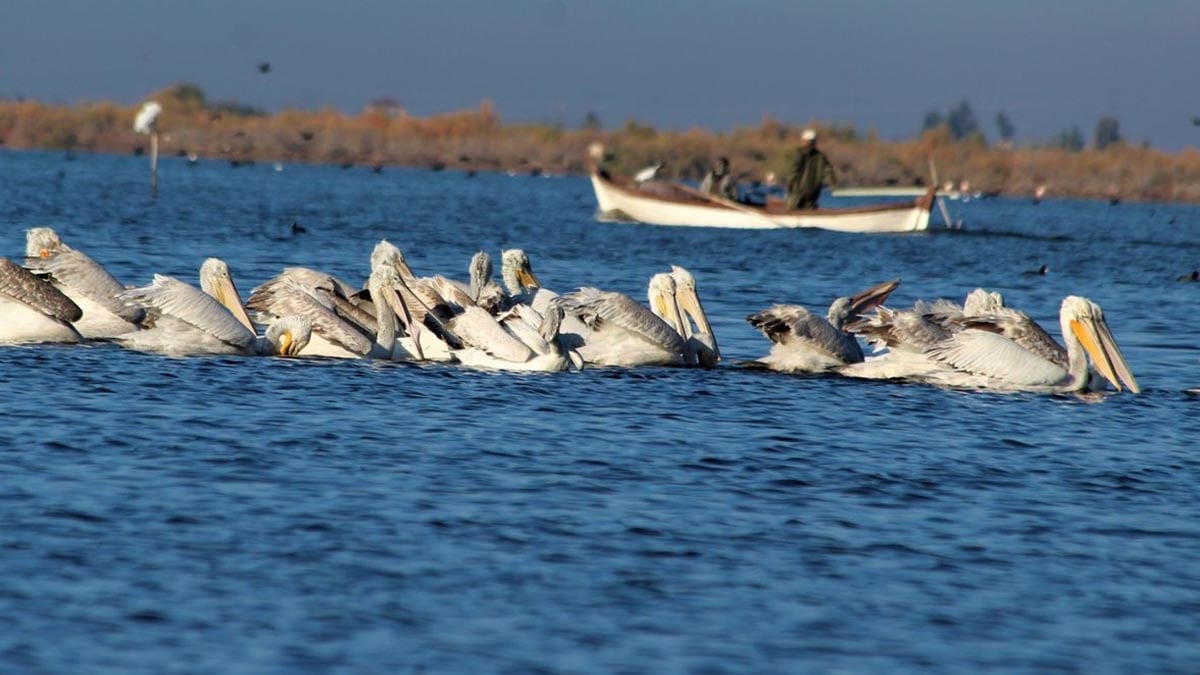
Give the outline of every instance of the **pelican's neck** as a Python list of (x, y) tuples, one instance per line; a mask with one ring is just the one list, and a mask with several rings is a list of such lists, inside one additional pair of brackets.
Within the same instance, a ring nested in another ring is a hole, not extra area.
[(493, 275), (493, 266), (490, 258), (486, 253), (481, 251), (475, 255), (472, 259), (470, 267), (470, 291), (472, 300), (478, 302), (483, 288), (490, 282)]
[(516, 296), (522, 293), (524, 289), (517, 276), (515, 266), (506, 260), (502, 261), (502, 278), (506, 289), (510, 296)]
[(1063, 308), (1060, 312), (1060, 327), (1067, 354), (1067, 369), (1069, 380), (1065, 385), (1066, 391), (1076, 391), (1084, 388), (1089, 381), (1089, 367), (1087, 355), (1075, 333), (1071, 328), (1071, 322), (1074, 318), (1067, 309)]
[(369, 279), (368, 284), (373, 302), (377, 324), (376, 344), (386, 353), (391, 354), (394, 349), (397, 332), (395, 314), (385, 294), (395, 292), (381, 272), (374, 272)]

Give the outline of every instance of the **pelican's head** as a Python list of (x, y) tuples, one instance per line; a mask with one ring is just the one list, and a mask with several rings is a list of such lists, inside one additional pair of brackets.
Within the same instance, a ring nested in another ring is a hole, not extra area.
[[(697, 292), (694, 276), (687, 269), (673, 264), (671, 276), (676, 286), (676, 297), (680, 310), (696, 324), (696, 333), (709, 343), (707, 345), (713, 352), (713, 358), (719, 362), (721, 356), (712, 329)], [(690, 337), (691, 327), (689, 322), (685, 320), (684, 325), (686, 332), (684, 337)]]
[(1060, 317), (1065, 340), (1069, 334), (1082, 346), (1096, 371), (1119, 391), (1125, 386), (1133, 393), (1140, 393), (1140, 388), (1111, 333), (1100, 307), (1086, 298), (1075, 296), (1068, 296), (1063, 300), (1060, 311)]
[(900, 279), (898, 278), (874, 286), (864, 290), (854, 296), (837, 298), (830, 306), (827, 317), (830, 324), (839, 330), (849, 323), (858, 319), (863, 314), (883, 304), (887, 298), (900, 284)]
[(405, 262), (404, 257), (399, 248), (387, 240), (383, 238), (373, 249), (370, 259), (372, 269), (382, 264), (394, 265), (396, 261)]
[(202, 290), (212, 297), (233, 314), (236, 319), (252, 332), (256, 331), (247, 314), (233, 280), (228, 266), (223, 260), (216, 258), (209, 258), (201, 265), (199, 279)]
[(482, 250), (475, 253), (471, 260), (469, 267), (470, 289), (472, 300), (478, 302), (483, 288), (491, 281), (494, 270), (492, 261), (489, 254)]
[(397, 271), (401, 277), (412, 277), (413, 273), (400, 249), (384, 238), (374, 248), (370, 258), (372, 270), (381, 265), (388, 265)]
[(532, 270), (530, 259), (522, 249), (509, 249), (502, 251), (502, 274), (506, 288), (511, 295), (516, 295), (535, 288), (541, 288), (540, 282)]
[(135, 117), (133, 128), (136, 133), (143, 134), (151, 134), (155, 129), (157, 121), (162, 111), (162, 105), (155, 101), (148, 101), (140, 108)]
[(308, 343), (311, 337), (312, 327), (311, 319), (298, 315), (279, 318), (269, 326), (266, 333), (266, 340), (271, 345), (271, 355), (284, 357), (297, 356)]
[(989, 292), (981, 288), (976, 288), (967, 295), (963, 304), (963, 313), (968, 316), (979, 316), (996, 313), (1005, 306), (1003, 296), (997, 292)]
[(682, 323), (679, 313), (676, 297), (677, 285), (671, 274), (659, 273), (652, 276), (648, 286), (647, 297), (652, 311), (659, 317), (665, 320), (682, 333)]
[(26, 230), (26, 258), (47, 258), (61, 250), (69, 248), (61, 240), (58, 234), (51, 227), (37, 227)]

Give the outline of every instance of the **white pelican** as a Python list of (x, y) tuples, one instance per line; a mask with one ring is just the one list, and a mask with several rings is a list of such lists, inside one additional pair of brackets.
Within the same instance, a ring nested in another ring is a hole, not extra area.
[(469, 264), (469, 292), (472, 300), (478, 305), (494, 315), (509, 309), (510, 299), (504, 288), (493, 279), (494, 267), (489, 254), (482, 250), (474, 254)]
[(699, 364), (705, 367), (714, 367), (721, 359), (721, 354), (714, 334), (697, 292), (694, 276), (682, 266), (673, 265), (671, 276), (675, 283), (675, 296), (680, 312), (681, 325), (676, 326), (677, 331), (687, 340), (690, 352)]
[[(441, 276), (434, 279), (416, 277), (399, 248), (385, 239), (380, 241), (374, 248), (371, 255), (372, 266), (383, 266), (394, 270), (397, 276), (396, 283), (391, 287), (394, 292), (389, 300), (399, 300), (396, 312), (408, 334), (400, 340), (404, 350), (418, 360), (450, 361), (454, 359), (449, 350), (459, 348), (461, 344), (444, 323), (454, 313), (445, 296), (455, 284)], [(457, 289), (464, 296), (468, 296), (470, 292)]]
[(373, 267), (368, 283), (368, 289), (374, 301), (374, 327), (368, 327), (347, 314), (337, 312), (330, 298), (334, 291), (334, 282), (327, 276), (320, 286), (310, 286), (299, 280), (296, 275), (286, 273), (276, 276), (254, 290), (246, 305), (255, 312), (260, 321), (270, 321), (278, 317), (296, 315), (308, 318), (312, 324), (312, 338), (300, 354), (308, 356), (326, 356), (340, 358), (370, 358), (387, 359), (402, 358), (405, 354), (397, 351), (396, 338), (397, 333), (396, 314), (401, 311), (393, 289), (396, 279), (395, 270), (388, 265), (377, 262)]
[(0, 344), (14, 344), (48, 342), (71, 343), (82, 341), (82, 336), (71, 324), (81, 318), (82, 311), (73, 301), (46, 281), (6, 258), (0, 257)]
[(508, 304), (527, 304), (543, 315), (550, 303), (558, 294), (542, 287), (541, 282), (534, 273), (528, 256), (523, 249), (508, 249), (501, 252), (501, 266), (502, 278), (510, 299)]
[(122, 302), (118, 297), (126, 288), (104, 268), (82, 252), (74, 249), (64, 243), (52, 228), (38, 227), (26, 230), (26, 266), (39, 274), (48, 275), (52, 284), (75, 302), (83, 312), (82, 317), (74, 326), (84, 338), (106, 338), (138, 330), (145, 315), (145, 309)]
[[(925, 351), (947, 340), (969, 320), (979, 316), (1019, 315), (1028, 320), (1024, 315), (1005, 307), (1001, 294), (976, 288), (967, 295), (962, 305), (941, 298), (931, 302), (918, 300), (911, 309), (895, 310), (880, 306), (876, 308), (875, 314), (849, 323), (844, 327), (848, 332), (860, 336), (878, 352), (887, 351), (883, 356), (874, 356), (839, 369), (844, 376), (875, 379), (920, 379), (945, 370), (944, 366), (928, 357)], [(1036, 330), (1042, 330), (1030, 322)]]
[[(1103, 389), (1105, 380), (1119, 391), (1125, 387), (1137, 394), (1140, 389), (1115, 341), (1099, 306), (1080, 296), (1067, 296), (1060, 306), (1060, 322), (1065, 349), (1057, 343), (1039, 326), (1023, 313), (1002, 307), (992, 314), (952, 316), (939, 325), (937, 315), (927, 316), (917, 332), (892, 330), (891, 340), (906, 339), (907, 344), (897, 344), (900, 353), (909, 352), (902, 359), (911, 362), (923, 357), (929, 363), (924, 370), (913, 375), (914, 379), (948, 386), (1064, 393)], [(872, 372), (887, 372), (873, 367), (862, 370), (844, 369), (843, 374), (873, 376)], [(885, 363), (895, 351), (877, 360)], [(920, 335), (921, 343), (915, 344), (912, 335)], [(1094, 372), (1089, 370), (1089, 358)]]
[(130, 348), (164, 353), (171, 356), (210, 354), (276, 355), (289, 356), (299, 353), (307, 342), (312, 323), (302, 317), (288, 317), (272, 323), (265, 338), (259, 338), (252, 330), (241, 324), (235, 316), (215, 298), (189, 284), (165, 275), (156, 275), (150, 285), (125, 291), (122, 297), (147, 308), (152, 327), (116, 337), (117, 341)]
[[(619, 366), (656, 365), (688, 365), (688, 344), (679, 332), (655, 313), (624, 294), (585, 287), (560, 297), (557, 301), (568, 315), (578, 318), (586, 328), (585, 333), (567, 335), (586, 363)], [(648, 289), (649, 302), (672, 323), (680, 323), (678, 306), (674, 298), (674, 280), (667, 273), (653, 276)]]
[(202, 265), (200, 271), (200, 284), (203, 291), (214, 298), (222, 305), (244, 326), (253, 333), (255, 328), (244, 308), (242, 301), (234, 283), (227, 264), (223, 260), (216, 258), (208, 258)]
[(898, 286), (901, 280), (897, 279), (876, 285), (853, 296), (837, 298), (829, 307), (827, 318), (821, 317), (798, 305), (777, 305), (746, 317), (747, 321), (774, 343), (769, 354), (758, 360), (769, 368), (787, 372), (821, 372), (864, 361), (864, 354), (855, 336), (846, 331), (846, 327), (863, 313), (880, 305)]

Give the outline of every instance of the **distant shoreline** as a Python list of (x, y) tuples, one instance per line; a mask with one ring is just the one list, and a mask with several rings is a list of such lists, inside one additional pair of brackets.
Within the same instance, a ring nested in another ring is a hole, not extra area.
[[(720, 134), (704, 129), (661, 131), (629, 120), (618, 129), (586, 128), (570, 129), (551, 124), (504, 124), (486, 100), (479, 108), (423, 118), (412, 117), (397, 109), (371, 107), (352, 117), (333, 110), (285, 110), (270, 115), (236, 104), (209, 104), (198, 89), (180, 84), (152, 96), (162, 103), (160, 157), (191, 156), (207, 162), (315, 164), (371, 168), (404, 167), (489, 172), (584, 174), (588, 171), (587, 147), (601, 141), (610, 154), (608, 167), (629, 175), (650, 164), (664, 162), (663, 176), (698, 181), (717, 156), (727, 156), (739, 181), (747, 185), (786, 173), (788, 153), (799, 143), (800, 128), (766, 118), (758, 125)], [(946, 128), (932, 129), (909, 141), (884, 141), (843, 126), (813, 123), (820, 133), (820, 145), (836, 166), (839, 187), (912, 186), (931, 182), (931, 161), (941, 183), (969, 181), (969, 191), (1032, 199), (1036, 188), (1044, 185), (1046, 198), (1061, 198), (1200, 203), (1200, 150), (1189, 148), (1173, 154), (1119, 143), (1106, 149), (1074, 151), (1052, 148), (987, 146), (978, 140), (953, 141)], [(26, 101), (0, 101), (0, 149), (129, 154), (148, 149), (147, 137), (136, 134), (131, 127), (136, 108), (104, 102), (65, 106)]]

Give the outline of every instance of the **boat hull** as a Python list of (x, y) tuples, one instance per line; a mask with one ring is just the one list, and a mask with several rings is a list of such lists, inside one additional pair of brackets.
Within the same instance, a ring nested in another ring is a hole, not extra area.
[(821, 209), (809, 211), (780, 211), (747, 205), (700, 200), (677, 189), (677, 195), (645, 193), (631, 184), (619, 184), (609, 177), (593, 173), (591, 178), (601, 214), (611, 218), (668, 226), (692, 226), (749, 229), (812, 228), (855, 233), (895, 233), (919, 231), (928, 229), (934, 194), (928, 193), (915, 201), (888, 205), (843, 209)]

